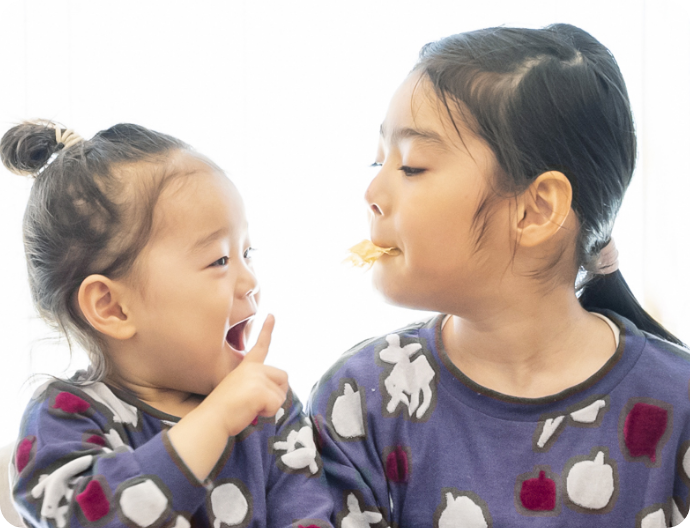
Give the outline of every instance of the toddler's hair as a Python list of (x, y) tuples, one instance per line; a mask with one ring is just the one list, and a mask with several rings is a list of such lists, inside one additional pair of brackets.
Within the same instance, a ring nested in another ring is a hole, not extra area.
[(113, 279), (124, 277), (132, 268), (136, 258), (149, 239), (152, 228), (154, 206), (163, 188), (175, 173), (166, 161), (169, 153), (190, 148), (178, 139), (132, 124), (119, 124), (98, 133), (91, 140), (79, 142), (68, 147), (57, 143), (56, 128), (63, 134), (65, 128), (48, 121), (24, 122), (10, 129), (0, 141), (0, 159), (11, 172), (31, 175), (35, 178), (24, 217), (23, 234), (31, 293), (39, 314), (64, 334), (70, 343), (72, 338), (87, 351), (92, 364), (86, 382), (102, 380), (109, 370), (101, 336), (86, 322), (77, 305), (76, 295), (83, 280), (91, 274), (100, 274)]
[[(499, 194), (516, 195), (525, 190), (542, 173), (552, 170), (563, 172), (573, 187), (573, 208), (579, 221), (576, 256), (578, 269), (590, 270), (610, 238), (614, 221), (635, 168), (636, 136), (626, 87), (616, 61), (610, 51), (587, 32), (568, 24), (555, 24), (542, 29), (490, 28), (451, 36), (423, 46), (415, 69), (427, 77), (458, 132), (456, 115), (491, 148), (498, 163), (494, 184)], [(645, 312), (630, 291), (620, 271), (606, 275), (589, 275), (580, 292), (580, 302), (587, 309), (610, 309), (631, 320), (640, 328), (675, 343), (683, 344)], [(491, 196), (478, 209), (475, 219), (480, 239), (490, 210)]]

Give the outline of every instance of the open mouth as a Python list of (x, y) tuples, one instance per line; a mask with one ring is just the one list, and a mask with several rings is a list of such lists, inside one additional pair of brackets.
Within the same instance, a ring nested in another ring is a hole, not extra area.
[(234, 349), (241, 352), (245, 352), (245, 329), (247, 324), (249, 323), (250, 319), (246, 319), (231, 327), (228, 331), (226, 335), (226, 342)]

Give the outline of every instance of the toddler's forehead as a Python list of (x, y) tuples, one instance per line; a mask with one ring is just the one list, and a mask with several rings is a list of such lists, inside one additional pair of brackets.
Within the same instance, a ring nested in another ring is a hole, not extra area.
[(153, 235), (181, 235), (197, 230), (205, 230), (208, 225), (225, 223), (234, 226), (246, 223), (243, 204), (239, 193), (231, 181), (218, 169), (197, 158), (189, 160), (175, 166), (175, 173), (170, 175), (160, 193), (153, 212)]

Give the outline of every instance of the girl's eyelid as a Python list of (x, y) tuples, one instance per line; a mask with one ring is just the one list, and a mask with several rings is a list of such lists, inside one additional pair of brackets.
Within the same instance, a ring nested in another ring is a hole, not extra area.
[(423, 173), (428, 169), (422, 168), (412, 167), (405, 165), (401, 165), (398, 170), (402, 171), (407, 176), (413, 176), (418, 175)]

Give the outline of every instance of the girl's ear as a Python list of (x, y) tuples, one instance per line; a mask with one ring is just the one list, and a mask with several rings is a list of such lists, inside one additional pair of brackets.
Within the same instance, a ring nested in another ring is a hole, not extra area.
[(136, 327), (126, 304), (126, 286), (118, 281), (114, 281), (102, 275), (91, 275), (83, 280), (78, 291), (78, 303), (82, 313), (91, 326), (102, 334), (118, 340), (126, 340), (136, 335)]
[(552, 238), (564, 225), (571, 211), (572, 197), (572, 187), (569, 180), (563, 173), (556, 171), (549, 171), (538, 176), (524, 193), (518, 198), (516, 222), (518, 237), (518, 244), (524, 247), (534, 247)]

